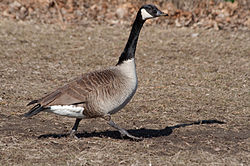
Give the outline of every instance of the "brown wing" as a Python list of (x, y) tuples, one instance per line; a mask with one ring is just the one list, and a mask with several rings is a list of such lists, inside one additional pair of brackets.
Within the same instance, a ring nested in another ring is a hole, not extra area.
[(94, 72), (85, 74), (79, 77), (72, 81), (68, 84), (64, 86), (36, 101), (35, 102), (40, 104), (44, 107), (54, 105), (70, 105), (76, 103), (86, 102), (87, 98), (86, 98), (93, 90), (97, 90), (100, 86), (105, 86), (113, 81), (115, 77), (115, 73), (111, 70), (106, 69), (108, 70), (98, 71)]

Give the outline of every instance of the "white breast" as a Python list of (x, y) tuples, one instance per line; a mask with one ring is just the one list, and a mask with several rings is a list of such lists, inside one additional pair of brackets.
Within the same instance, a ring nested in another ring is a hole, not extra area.
[(134, 58), (130, 59), (129, 59), (125, 61), (121, 64), (118, 67), (118, 68), (122, 74), (123, 73), (126, 76), (132, 79), (130, 80), (133, 81), (137, 81), (136, 68), (135, 62)]
[(122, 87), (124, 88), (118, 89), (117, 88), (117, 92), (115, 96), (110, 96), (109, 99), (105, 100), (102, 100), (99, 104), (99, 105), (103, 110), (105, 112), (111, 114), (115, 113), (124, 107), (131, 99), (135, 93), (137, 88), (138, 80), (137, 82), (136, 67), (134, 58), (124, 61), (124, 62), (118, 66), (117, 67), (117, 68), (124, 78), (124, 82), (122, 83)]

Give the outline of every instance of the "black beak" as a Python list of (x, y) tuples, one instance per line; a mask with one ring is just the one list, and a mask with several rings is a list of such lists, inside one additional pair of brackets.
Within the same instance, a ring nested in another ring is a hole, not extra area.
[(166, 13), (161, 12), (163, 11), (158, 10), (156, 14), (157, 17), (164, 16), (168, 16), (168, 14)]

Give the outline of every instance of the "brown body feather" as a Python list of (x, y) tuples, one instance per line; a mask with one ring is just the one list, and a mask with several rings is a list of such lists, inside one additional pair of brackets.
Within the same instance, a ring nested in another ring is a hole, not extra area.
[[(87, 118), (91, 118), (103, 116), (109, 113), (113, 113), (117, 111), (121, 105), (126, 103), (129, 101), (124, 101), (132, 94), (134, 89), (130, 88), (130, 84), (131, 78), (127, 78), (126, 74), (120, 71), (118, 67), (114, 67), (104, 70), (87, 73), (75, 79), (69, 83), (62, 87), (36, 101), (36, 103), (40, 104), (43, 108), (48, 108), (49, 106), (60, 105), (72, 105), (76, 104), (84, 107), (84, 114)], [(136, 85), (133, 87), (136, 88)]]

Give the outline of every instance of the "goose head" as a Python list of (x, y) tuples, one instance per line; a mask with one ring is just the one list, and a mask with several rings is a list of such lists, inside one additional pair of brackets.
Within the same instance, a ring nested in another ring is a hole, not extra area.
[(168, 14), (164, 13), (158, 9), (155, 5), (149, 4), (145, 5), (143, 5), (140, 9), (142, 20), (145, 20), (157, 17), (164, 16), (168, 16)]

